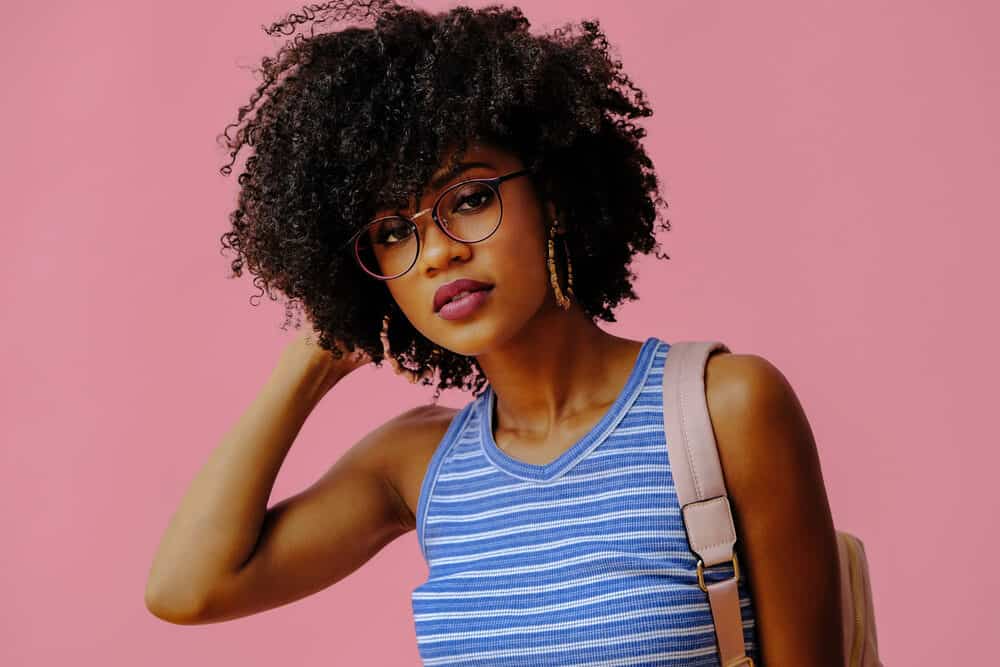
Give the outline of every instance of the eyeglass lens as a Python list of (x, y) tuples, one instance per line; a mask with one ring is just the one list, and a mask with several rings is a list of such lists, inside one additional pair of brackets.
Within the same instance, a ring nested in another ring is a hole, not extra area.
[[(487, 183), (473, 181), (459, 184), (448, 189), (439, 197), (436, 207), (436, 215), (451, 236), (465, 242), (478, 242), (490, 236), (499, 225), (502, 206), (498, 192)], [(357, 258), (364, 269), (374, 275), (385, 278), (395, 277), (408, 271), (416, 261), (418, 252), (417, 228), (415, 222), (400, 216), (390, 216), (373, 221), (359, 234), (355, 247)]]

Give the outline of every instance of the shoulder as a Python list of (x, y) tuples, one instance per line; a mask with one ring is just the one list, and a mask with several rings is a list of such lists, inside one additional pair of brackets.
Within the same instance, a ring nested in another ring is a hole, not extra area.
[(432, 404), (422, 404), (406, 410), (392, 420), (397, 428), (414, 429), (429, 429), (433, 431), (443, 425), (447, 427), (454, 415), (458, 413), (458, 409)]
[(380, 465), (386, 480), (400, 500), (400, 512), (403, 522), (410, 527), (415, 527), (416, 509), (423, 478), (432, 457), (454, 418), (461, 410), (432, 404), (425, 404), (409, 409), (383, 424), (384, 437), (379, 438), (379, 451)]
[(710, 404), (710, 409), (715, 408), (722, 417), (729, 416), (733, 410), (770, 407), (781, 405), (787, 408), (794, 395), (790, 385), (783, 373), (772, 363), (764, 357), (753, 354), (717, 353), (708, 358), (705, 372), (706, 394)]
[(458, 409), (431, 404), (423, 404), (408, 409), (389, 419), (374, 431), (380, 434), (378, 441), (378, 449), (385, 457), (394, 458), (406, 451), (428, 446), (435, 446), (439, 436), (443, 436)]
[(773, 491), (768, 484), (785, 479), (790, 473), (799, 476), (815, 473), (816, 449), (810, 427), (795, 391), (782, 371), (764, 357), (753, 354), (717, 353), (708, 358), (705, 371), (706, 399), (722, 462), (727, 485), (736, 499), (745, 499), (752, 493)]

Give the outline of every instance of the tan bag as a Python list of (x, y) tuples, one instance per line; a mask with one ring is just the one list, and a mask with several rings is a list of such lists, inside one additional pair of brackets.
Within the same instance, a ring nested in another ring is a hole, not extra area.
[[(737, 538), (705, 395), (705, 371), (708, 358), (714, 353), (731, 351), (723, 343), (716, 341), (684, 341), (671, 344), (666, 357), (663, 376), (664, 418), (668, 454), (690, 547), (698, 557), (697, 570), (699, 586), (707, 593), (712, 612), (722, 667), (755, 667), (752, 659), (746, 656), (737, 582), (740, 573), (734, 546)], [(883, 667), (877, 653), (877, 639), (867, 559), (861, 540), (848, 532), (837, 530), (842, 595), (846, 667)], [(704, 569), (731, 561), (736, 575), (724, 581), (705, 583)]]

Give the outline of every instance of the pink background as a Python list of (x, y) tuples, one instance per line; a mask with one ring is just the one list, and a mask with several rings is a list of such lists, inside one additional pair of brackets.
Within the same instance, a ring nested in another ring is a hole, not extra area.
[[(935, 666), (977, 663), (988, 655), (998, 622), (996, 465), (997, 276), (1000, 86), (999, 12), (991, 2), (884, 2), (530, 1), (520, 3), (538, 30), (572, 18), (598, 17), (657, 113), (647, 123), (649, 149), (664, 180), (674, 230), (660, 237), (672, 261), (638, 260), (640, 301), (624, 306), (610, 331), (635, 338), (713, 338), (775, 362), (794, 385), (815, 430), (837, 527), (862, 536), (870, 559), (880, 641), (886, 665)], [(413, 532), (388, 546), (364, 568), (316, 596), (252, 617), (210, 626), (176, 627), (152, 617), (143, 606), (144, 583), (157, 541), (193, 473), (255, 394), (292, 332), (282, 332), (280, 305), (249, 306), (250, 279), (226, 281), (229, 259), (218, 252), (237, 184), (216, 171), (228, 159), (213, 141), (257, 83), (247, 68), (278, 46), (259, 27), (300, 6), (289, 2), (130, 2), (7, 5), (2, 25), (3, 275), (2, 508), (5, 537), (0, 555), (0, 665), (417, 665), (408, 593), (426, 574)], [(365, 368), (330, 393), (305, 426), (277, 480), (272, 502), (306, 487), (365, 432), (406, 407), (430, 400), (431, 390), (411, 387), (385, 369)], [(441, 401), (458, 408), (469, 397), (451, 391)]]

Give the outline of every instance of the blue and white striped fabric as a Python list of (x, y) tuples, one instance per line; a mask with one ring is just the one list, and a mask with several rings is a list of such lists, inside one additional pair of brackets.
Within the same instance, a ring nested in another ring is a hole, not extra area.
[[(498, 448), (493, 437), (494, 397), (491, 386), (457, 413), (432, 458), (421, 489), (417, 514), (417, 537), (429, 569), (428, 579), (411, 592), (418, 649), (424, 665), (499, 666), (720, 666), (708, 596), (697, 585), (696, 558), (688, 546), (669, 463), (663, 422), (661, 374), (670, 345), (652, 336), (644, 342), (624, 389), (596, 426), (562, 455), (544, 466), (517, 461)], [(741, 563), (740, 598), (747, 655), (758, 661), (753, 612)], [(731, 563), (706, 570), (708, 582), (732, 577)]]

